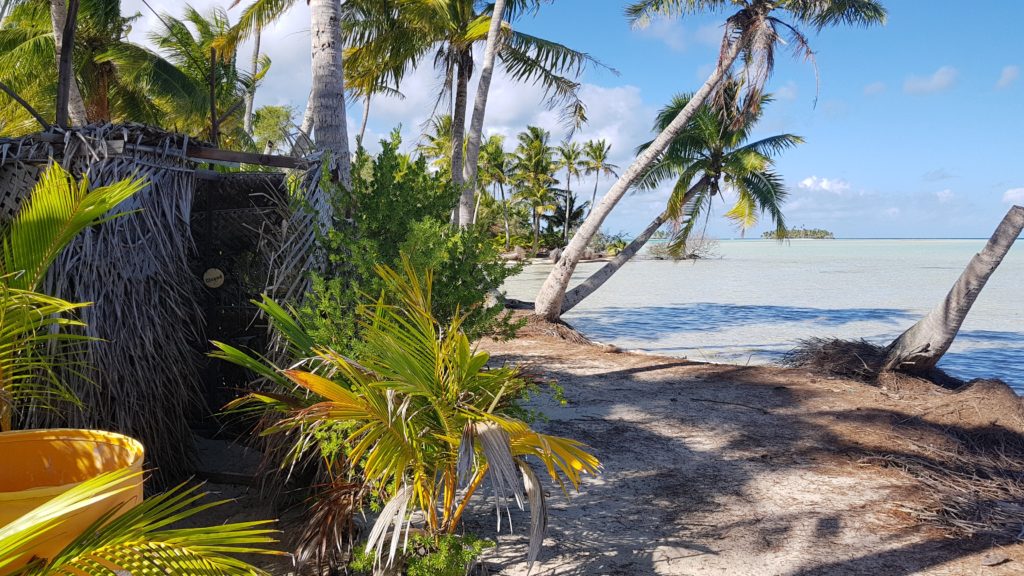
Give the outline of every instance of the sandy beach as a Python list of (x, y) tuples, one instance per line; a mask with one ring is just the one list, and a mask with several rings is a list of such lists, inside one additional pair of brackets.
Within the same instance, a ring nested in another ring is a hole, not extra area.
[[(1024, 564), (1024, 547), (990, 535), (967, 536), (923, 519), (939, 507), (929, 488), (887, 460), (891, 458), (935, 459), (962, 433), (995, 433), (1018, 437), (1024, 428), (1019, 399), (1003, 386), (981, 383), (956, 394), (916, 380), (880, 387), (788, 369), (693, 363), (681, 359), (617, 352), (614, 348), (567, 341), (551, 325), (531, 324), (512, 342), (483, 342), (495, 361), (520, 363), (563, 386), (568, 406), (544, 405), (548, 431), (580, 439), (592, 446), (604, 464), (603, 475), (584, 482), (582, 491), (568, 500), (556, 489), (552, 490), (548, 540), (533, 574), (661, 574), (800, 575), (819, 574), (1019, 574)], [(505, 534), (485, 561), (498, 574), (524, 575), (525, 536)], [(481, 533), (493, 532), (493, 513), (481, 502), (474, 529)]]

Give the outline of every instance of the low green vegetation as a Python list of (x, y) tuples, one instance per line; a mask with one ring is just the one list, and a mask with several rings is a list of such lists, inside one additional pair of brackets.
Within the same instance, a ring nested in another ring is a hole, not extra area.
[[(400, 570), (408, 576), (464, 576), (470, 572), (478, 557), (483, 551), (494, 546), (493, 541), (483, 540), (471, 535), (445, 535), (434, 538), (417, 535), (411, 538), (407, 553), (400, 561)], [(365, 550), (357, 550), (349, 567), (357, 576), (371, 576), (377, 559), (374, 554)]]
[(430, 269), (446, 289), (433, 300), (433, 313), (444, 322), (460, 314), (468, 315), (462, 328), (474, 338), (486, 335), (511, 336), (517, 324), (498, 302), (484, 307), (485, 299), (521, 268), (506, 265), (493, 238), (482, 227), (456, 228), (449, 223), (451, 209), (458, 197), (449, 180), (441, 174), (431, 171), (424, 156), (413, 157), (399, 152), (401, 141), (396, 131), (388, 140), (381, 141), (382, 151), (374, 157), (361, 148), (354, 159), (351, 192), (334, 185), (332, 195), (335, 214), (351, 214), (351, 219), (330, 229), (321, 242), (330, 262), (326, 271), (314, 274), (313, 289), (300, 308), (300, 315), (317, 344), (347, 353), (357, 346), (361, 335), (356, 309), (365, 294), (377, 295), (387, 288), (374, 270), (377, 265), (400, 266), (402, 252), (421, 270)]
[[(487, 367), (489, 355), (475, 350), (463, 328), (470, 315), (462, 311), (443, 321), (436, 316), (432, 272), (416, 270), (406, 256), (399, 272), (385, 266), (376, 267), (382, 287), (379, 298), (365, 295), (357, 310), (361, 343), (350, 356), (315, 344), (316, 338), (305, 331), (301, 322), (270, 301), (261, 305), (297, 355), (312, 353), (300, 369), (281, 370), (257, 356), (218, 342), (216, 356), (243, 365), (279, 384), (272, 392), (255, 392), (231, 404), (230, 408), (277, 416), (264, 419), (266, 435), (281, 435), (289, 447), (281, 466), (296, 467), (312, 454), (321, 464), (320, 502), (329, 507), (344, 492), (345, 508), (316, 518), (331, 517), (337, 526), (347, 526), (350, 518), (365, 502), (383, 503), (365, 546), (379, 562), (396, 563), (396, 546), (412, 528), (407, 512), (421, 511), (424, 534), (442, 551), (441, 537), (455, 534), (470, 500), (486, 478), (498, 496), (497, 507), (530, 507), (530, 563), (537, 559), (547, 515), (543, 488), (531, 460), (547, 472), (548, 479), (565, 490), (578, 487), (584, 475), (598, 472), (599, 462), (580, 442), (533, 431), (521, 402), (541, 388), (516, 367)], [(333, 533), (321, 526), (306, 532), (316, 537)], [(327, 542), (304, 542), (304, 549), (323, 549)]]
[(767, 239), (834, 239), (833, 233), (827, 230), (814, 228), (810, 229), (802, 227), (798, 228), (787, 228), (783, 234), (778, 231), (767, 231), (762, 234), (762, 238)]

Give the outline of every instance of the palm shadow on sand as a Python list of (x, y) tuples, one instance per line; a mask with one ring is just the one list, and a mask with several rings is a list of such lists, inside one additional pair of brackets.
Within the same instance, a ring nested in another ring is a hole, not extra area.
[[(534, 365), (546, 375), (566, 384), (566, 395), (574, 410), (562, 411), (552, 403), (539, 405), (551, 418), (539, 427), (546, 432), (576, 438), (594, 447), (605, 466), (601, 478), (586, 480), (582, 491), (567, 500), (556, 487), (549, 487), (551, 510), (549, 537), (533, 574), (689, 574), (698, 560), (730, 553), (735, 539), (740, 538), (756, 562), (763, 557), (765, 564), (731, 567), (732, 574), (910, 574), (998, 544), (994, 538), (952, 539), (912, 527), (892, 535), (879, 549), (840, 559), (830, 552), (836, 542), (855, 538), (863, 526), (848, 526), (843, 507), (801, 508), (758, 513), (758, 494), (773, 477), (795, 472), (827, 481), (831, 462), (852, 466), (867, 454), (856, 444), (811, 421), (815, 416), (855, 422), (891, 422), (905, 427), (930, 426), (926, 421), (908, 420), (903, 413), (877, 410), (867, 411), (809, 412), (788, 388), (763, 378), (760, 369), (741, 367), (716, 368), (712, 379), (678, 372), (684, 361), (601, 371), (581, 378), (537, 357), (498, 354), (492, 362)], [(524, 574), (525, 536), (500, 536), (500, 546), (489, 561), (506, 566), (502, 574)], [(494, 538), (494, 514), (479, 500), (469, 530)], [(795, 537), (808, 547), (806, 554), (772, 569), (771, 557), (784, 553)], [(881, 510), (892, 508), (887, 493), (866, 494), (857, 505)], [(513, 520), (518, 527), (526, 526), (526, 514), (513, 512)], [(887, 484), (883, 478), (864, 488), (868, 491)], [(896, 443), (888, 454), (904, 454)]]

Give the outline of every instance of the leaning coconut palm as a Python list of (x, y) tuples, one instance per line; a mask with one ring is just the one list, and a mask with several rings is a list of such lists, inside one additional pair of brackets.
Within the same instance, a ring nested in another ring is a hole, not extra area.
[[(464, 171), (464, 180), (466, 184), (460, 196), (460, 224), (464, 227), (476, 222), (477, 210), (474, 210), (471, 219), (465, 207), (473, 201), (472, 197), (478, 174), (478, 165), (486, 108), (495, 61), (500, 45), (503, 41), (501, 34), (506, 4), (506, 0), (495, 0), (491, 9), (491, 15), (483, 57), (483, 61), (471, 118), (469, 134), (467, 140), (467, 154)], [(479, 201), (475, 204), (479, 208)]]
[[(363, 100), (363, 111), (358, 141), (363, 142), (372, 98), (379, 95), (403, 98), (399, 88), (406, 72), (408, 60), (414, 57), (415, 40), (409, 35), (412, 31), (397, 25), (400, 3), (393, 0), (349, 0), (342, 5), (342, 33), (347, 47), (344, 54), (346, 87), (352, 99)], [(374, 38), (372, 45), (366, 43)]]
[(227, 501), (197, 504), (207, 494), (181, 486), (159, 495), (150, 497), (131, 509), (114, 510), (86, 530), (53, 558), (35, 558), (32, 552), (41, 544), (59, 535), (70, 517), (99, 500), (109, 499), (133, 485), (139, 474), (127, 469), (103, 474), (79, 484), (0, 529), (0, 574), (24, 576), (118, 576), (126, 574), (158, 573), (170, 576), (270, 576), (266, 572), (234, 557), (239, 554), (281, 555), (265, 547), (274, 543), (275, 530), (267, 528), (269, 521), (255, 521), (195, 528), (174, 528), (168, 527)]
[[(728, 9), (738, 4), (739, 10), (726, 20), (717, 66), (702, 87), (694, 93), (689, 102), (679, 113), (622, 174), (600, 201), (577, 232), (538, 293), (535, 309), (537, 314), (552, 322), (559, 318), (568, 285), (576, 266), (590, 242), (614, 207), (647, 171), (669, 145), (685, 128), (700, 106), (715, 92), (738, 59), (743, 62), (745, 75), (751, 79), (746, 88), (756, 95), (760, 92), (772, 72), (775, 48), (780, 44), (788, 45), (799, 57), (811, 58), (813, 54), (803, 33), (798, 29), (799, 25), (809, 26), (817, 30), (836, 24), (868, 25), (885, 22), (886, 11), (877, 0), (644, 0), (631, 4), (626, 11), (633, 25), (646, 25), (654, 16), (692, 15), (706, 11)], [(788, 14), (793, 23), (786, 22), (775, 15)]]
[(65, 332), (67, 328), (83, 325), (69, 315), (87, 304), (76, 304), (36, 292), (50, 267), (64, 248), (85, 228), (117, 216), (109, 214), (117, 205), (143, 188), (145, 184), (139, 180), (126, 180), (113, 185), (89, 190), (88, 180), (76, 182), (57, 164), (52, 164), (44, 173), (13, 220), (0, 224), (0, 430), (10, 430), (16, 406), (31, 401), (40, 406), (49, 407), (57, 400), (76, 400), (57, 376), (57, 366), (72, 362), (63, 345), (82, 338)]
[[(528, 504), (531, 512), (529, 562), (535, 561), (544, 535), (546, 508), (543, 491), (530, 459), (542, 465), (552, 481), (564, 489), (579, 487), (583, 475), (597, 473), (599, 461), (577, 441), (538, 433), (518, 418), (517, 398), (534, 386), (518, 369), (507, 367), (486, 369), (488, 354), (476, 351), (461, 329), (464, 314), (442, 326), (432, 313), (430, 272), (421, 275), (404, 258), (402, 274), (383, 266), (377, 269), (391, 294), (397, 294), (397, 302), (371, 301), (360, 308), (364, 329), (362, 350), (354, 361), (328, 350), (320, 350), (316, 359), (328, 371), (285, 370), (284, 375), (303, 390), (315, 395), (316, 403), (296, 410), (271, 431), (294, 432), (299, 450), (318, 447), (317, 433), (330, 427), (344, 432), (347, 462), (358, 467), (360, 480), (382, 492), (387, 502), (369, 534), (366, 548), (380, 558), (387, 547), (388, 564), (394, 560), (400, 543), (407, 539), (414, 512), (420, 512), (424, 529), (429, 536), (455, 533), (470, 499), (485, 480), (489, 480), (500, 508), (514, 502), (521, 508)], [(255, 394), (251, 400), (279, 406), (281, 399)]]
[(989, 279), (1024, 229), (1024, 207), (1012, 206), (982, 250), (974, 256), (942, 302), (888, 346), (882, 368), (886, 370), (897, 370), (925, 376), (931, 372), (952, 344), (974, 302)]
[[(639, 235), (610, 261), (580, 284), (568, 292), (563, 300), (561, 313), (565, 313), (595, 291), (637, 253), (663, 224), (672, 221), (675, 227), (670, 246), (673, 252), (682, 253), (695, 226), (711, 208), (711, 201), (725, 189), (736, 193), (736, 202), (725, 215), (736, 223), (742, 231), (756, 224), (758, 213), (768, 213), (775, 225), (776, 238), (784, 238), (786, 229), (781, 207), (787, 192), (781, 178), (772, 171), (774, 155), (803, 142), (802, 138), (791, 134), (775, 135), (747, 143), (750, 133), (762, 114), (762, 106), (772, 101), (769, 95), (757, 96), (757, 103), (748, 103), (746, 99), (739, 83), (731, 79), (723, 85), (716, 107), (706, 104), (700, 107), (683, 132), (654, 163), (640, 181), (637, 187), (650, 190), (669, 179), (676, 179), (666, 209)], [(680, 95), (658, 113), (654, 127), (655, 131), (663, 130), (691, 100), (691, 95)], [(651, 144), (640, 146), (639, 153)]]
[(246, 109), (251, 91), (267, 72), (271, 63), (268, 57), (257, 58), (254, 63), (254, 71), (251, 75), (239, 69), (234, 55), (217, 55), (214, 46), (219, 39), (229, 32), (231, 26), (226, 10), (214, 9), (204, 15), (191, 6), (186, 6), (181, 19), (165, 13), (159, 17), (160, 24), (148, 36), (151, 43), (160, 50), (167, 60), (188, 76), (194, 86), (190, 90), (197, 93), (205, 93), (209, 103), (212, 78), (213, 99), (200, 114), (193, 110), (162, 107), (164, 114), (161, 125), (192, 135), (209, 135), (211, 141), (232, 149), (244, 149), (252, 147), (251, 128), (246, 128)]
[(594, 175), (595, 179), (592, 195), (587, 214), (588, 216), (596, 202), (596, 196), (601, 176), (619, 177), (617, 171), (619, 167), (609, 161), (610, 150), (611, 146), (604, 139), (599, 140), (591, 140), (586, 142), (583, 147), (584, 159), (584, 171), (585, 175)]

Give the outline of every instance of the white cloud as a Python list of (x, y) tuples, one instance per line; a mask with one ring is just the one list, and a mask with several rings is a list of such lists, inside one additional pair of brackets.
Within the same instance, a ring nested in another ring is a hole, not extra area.
[(883, 211), (884, 215), (890, 218), (894, 218), (900, 215), (901, 211), (898, 207), (890, 207)]
[(873, 96), (883, 94), (887, 89), (886, 83), (879, 81), (868, 84), (864, 87), (863, 91), (864, 95), (869, 96)]
[(958, 71), (954, 68), (950, 66), (943, 66), (929, 76), (912, 76), (908, 77), (904, 84), (904, 91), (909, 94), (924, 94), (938, 92), (949, 88), (954, 84), (958, 75)]
[(780, 100), (792, 101), (796, 99), (798, 94), (798, 85), (793, 81), (789, 81), (783, 86), (774, 91), (773, 94)]
[(1005, 89), (1014, 83), (1018, 78), (1020, 74), (1020, 68), (1015, 65), (1008, 65), (1003, 68), (996, 84), (997, 89)]
[(1006, 191), (1003, 196), (1002, 201), (1005, 203), (1021, 205), (1024, 205), (1024, 188), (1015, 188)]
[(950, 189), (946, 189), (935, 193), (936, 198), (940, 204), (944, 204), (948, 203), (954, 199), (955, 195)]
[(687, 46), (684, 29), (680, 21), (661, 18), (653, 21), (647, 26), (639, 30), (640, 34), (647, 37), (659, 40), (672, 50), (678, 52), (684, 51)]
[(810, 176), (799, 182), (798, 187), (806, 190), (827, 192), (840, 195), (850, 189), (850, 184), (844, 180), (838, 179), (820, 178), (816, 176)]
[(692, 32), (688, 31), (680, 20), (660, 18), (654, 20), (647, 26), (638, 31), (639, 35), (660, 41), (673, 51), (682, 52), (694, 45), (712, 46), (716, 47), (720, 45), (722, 38), (722, 30), (720, 26), (711, 24), (702, 26)]

